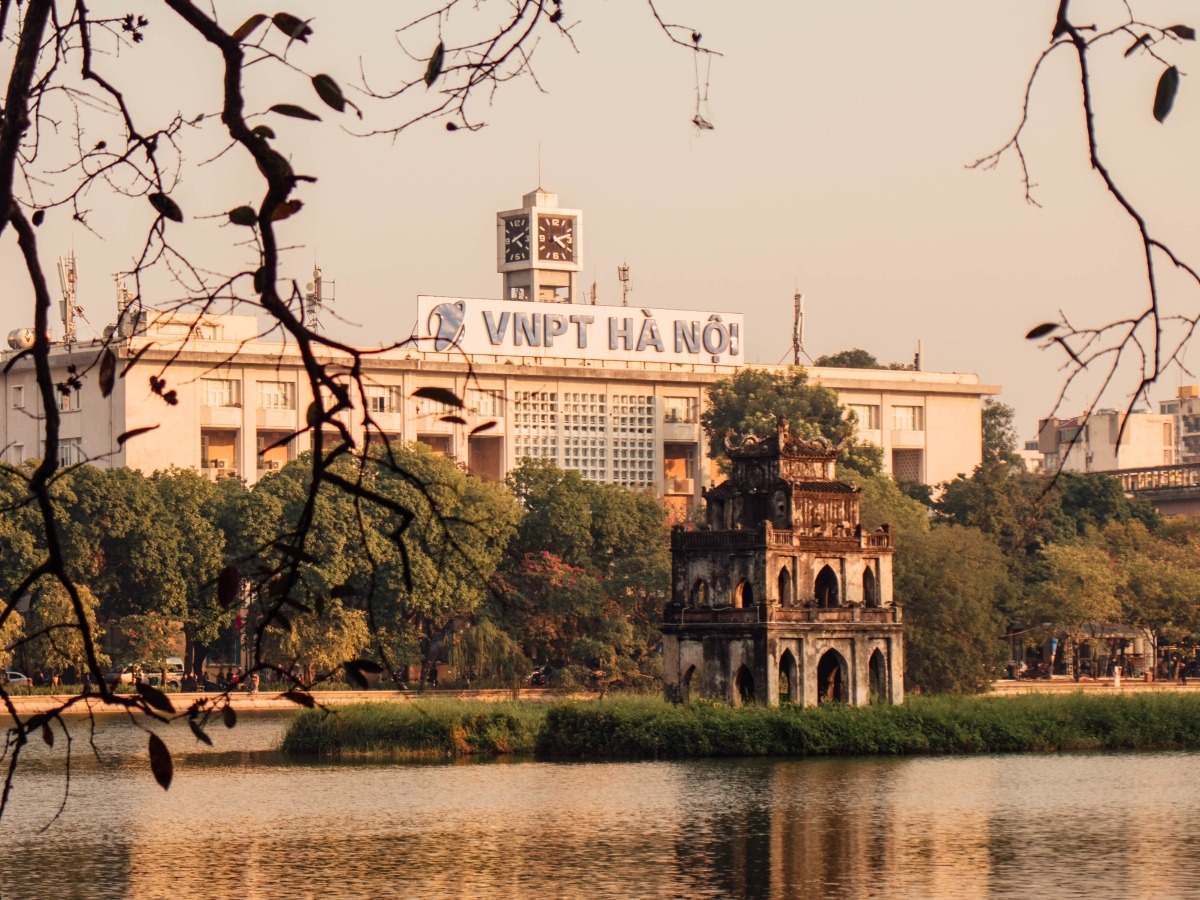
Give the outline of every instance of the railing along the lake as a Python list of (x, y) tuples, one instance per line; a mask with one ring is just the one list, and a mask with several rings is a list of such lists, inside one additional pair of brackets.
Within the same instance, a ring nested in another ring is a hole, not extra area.
[(1200, 464), (1180, 464), (1105, 471), (1093, 473), (1117, 478), (1121, 483), (1123, 491), (1130, 493), (1200, 488)]

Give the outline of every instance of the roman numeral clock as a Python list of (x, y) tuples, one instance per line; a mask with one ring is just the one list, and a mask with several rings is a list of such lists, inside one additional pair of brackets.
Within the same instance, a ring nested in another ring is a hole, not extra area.
[(498, 270), (504, 277), (504, 299), (564, 303), (583, 302), (578, 290), (578, 275), (582, 267), (581, 241), (582, 211), (559, 208), (557, 195), (539, 189), (524, 195), (522, 208), (497, 213)]

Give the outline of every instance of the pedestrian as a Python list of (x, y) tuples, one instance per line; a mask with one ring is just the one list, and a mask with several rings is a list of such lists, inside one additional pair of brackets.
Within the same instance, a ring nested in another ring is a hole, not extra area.
[(249, 691), (252, 695), (256, 695), (259, 689), (260, 679), (259, 673), (255, 672), (249, 676)]

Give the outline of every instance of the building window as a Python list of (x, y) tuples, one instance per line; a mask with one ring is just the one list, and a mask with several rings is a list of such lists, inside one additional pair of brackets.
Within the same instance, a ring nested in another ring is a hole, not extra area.
[(240, 405), (240, 383), (232, 379), (201, 379), (202, 404), (207, 407), (231, 407)]
[[(59, 467), (67, 467), (83, 463), (85, 460), (82, 448), (82, 438), (77, 437), (73, 438), (60, 438), (58, 445), (57, 462)], [(43, 445), (43, 455), (45, 450)]]
[(923, 431), (923, 408), (919, 406), (894, 406), (893, 411), (893, 429), (903, 431)]
[(19, 465), (25, 461), (25, 448), (24, 444), (12, 444), (9, 449), (9, 457), (11, 463)]
[(392, 386), (369, 385), (364, 387), (364, 393), (368, 412), (374, 414), (395, 413), (400, 411), (400, 388)]
[(263, 381), (258, 383), (258, 407), (262, 409), (275, 410), (292, 410), (296, 409), (295, 390), (295, 384), (290, 382)]
[(856, 414), (857, 420), (857, 426), (859, 430), (879, 430), (880, 426), (880, 407), (877, 405), (862, 405), (850, 404), (848, 408)]
[(664, 422), (672, 424), (696, 424), (699, 420), (699, 399), (694, 397), (678, 397), (668, 396), (663, 398)]
[(17, 385), (12, 387), (12, 404), (13, 408), (25, 408), (25, 387), (22, 385)]
[(477, 415), (501, 419), (504, 415), (504, 399), (503, 392), (499, 390), (490, 390), (474, 389), (468, 392), (467, 405), (471, 412)]
[(80, 409), (79, 395), (78, 391), (68, 388), (62, 389), (61, 387), (58, 391), (60, 412), (66, 412)]

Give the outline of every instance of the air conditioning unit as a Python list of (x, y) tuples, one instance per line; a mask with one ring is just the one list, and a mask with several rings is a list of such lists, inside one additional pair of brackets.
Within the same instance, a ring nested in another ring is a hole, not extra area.
[(673, 493), (680, 494), (694, 495), (695, 491), (695, 483), (694, 479), (673, 479)]
[(281, 466), (280, 462), (276, 460), (266, 460), (263, 467), (267, 470), (279, 470)]
[(212, 459), (211, 462), (211, 467), (218, 469), (225, 469), (227, 464), (225, 459)]

